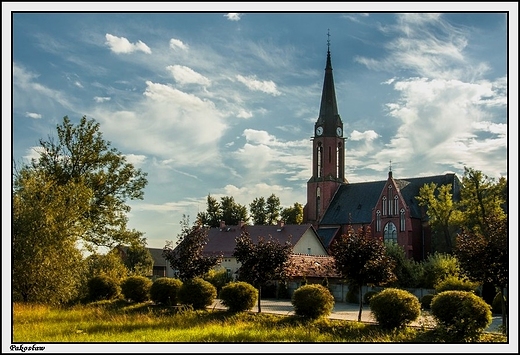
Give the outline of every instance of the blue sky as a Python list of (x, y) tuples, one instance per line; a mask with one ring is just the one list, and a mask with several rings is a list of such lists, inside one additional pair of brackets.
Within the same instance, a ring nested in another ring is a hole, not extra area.
[[(508, 175), (508, 36), (508, 26), (506, 13), (447, 13), (441, 7), (438, 13), (309, 12), (303, 13), (229, 13), (223, 12), (203, 13), (13, 13), (12, 20), (12, 154), (15, 161), (36, 157), (35, 148), (40, 138), (47, 139), (66, 115), (76, 123), (84, 115), (100, 123), (103, 136), (131, 162), (149, 174), (144, 200), (130, 202), (129, 226), (144, 232), (150, 247), (160, 248), (177, 236), (183, 213), (189, 215), (191, 221), (206, 208), (205, 197), (233, 196), (236, 201), (247, 206), (257, 197), (277, 195), (284, 207), (306, 202), (306, 183), (311, 175), (311, 137), (318, 114), (326, 59), (328, 31), (338, 106), (344, 125), (346, 141), (346, 177), (351, 183), (386, 179), (391, 160), (395, 179), (454, 172), (461, 176), (466, 165), (495, 178)], [(92, 10), (113, 10), (109, 7), (86, 8)], [(488, 5), (487, 10), (499, 10)]]

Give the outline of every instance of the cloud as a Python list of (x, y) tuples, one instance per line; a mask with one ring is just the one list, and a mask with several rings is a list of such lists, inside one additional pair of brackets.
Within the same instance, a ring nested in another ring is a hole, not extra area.
[(253, 117), (253, 114), (249, 111), (243, 110), (245, 109), (240, 109), (236, 117), (243, 118), (247, 119)]
[(125, 157), (128, 163), (130, 163), (137, 167), (138, 167), (142, 166), (146, 159), (146, 157), (145, 155), (127, 154), (126, 153)]
[(260, 81), (256, 79), (256, 76), (245, 77), (241, 75), (237, 75), (236, 77), (238, 81), (242, 83), (247, 86), (250, 90), (257, 91), (261, 91), (270, 94), (274, 96), (279, 96), (281, 93), (277, 90), (276, 85), (273, 81)]
[(212, 83), (208, 78), (194, 71), (190, 68), (185, 66), (179, 65), (171, 65), (166, 68), (171, 72), (174, 78), (178, 83), (182, 85), (187, 84), (199, 84), (204, 86), (208, 86)]
[(373, 130), (369, 130), (364, 132), (360, 132), (356, 130), (354, 130), (349, 137), (351, 141), (358, 141), (362, 140), (371, 141), (381, 137), (381, 136), (374, 131)]
[(106, 40), (105, 44), (107, 44), (111, 50), (113, 52), (118, 54), (123, 53), (123, 54), (130, 53), (137, 51), (141, 51), (150, 55), (152, 52), (151, 50), (146, 44), (139, 40), (138, 42), (134, 43), (129, 42), (125, 37), (118, 37), (107, 33), (106, 36)]
[(224, 15), (228, 20), (233, 21), (239, 21), (241, 18), (241, 14), (239, 13), (228, 13)]
[(28, 117), (35, 119), (41, 119), (42, 117), (42, 115), (37, 113), (27, 112), (26, 111), (25, 116)]
[(95, 96), (94, 98), (94, 102), (95, 101), (99, 103), (109, 101), (112, 99), (109, 97), (101, 97)]
[(182, 40), (172, 38), (169, 43), (171, 49), (175, 49), (174, 50), (178, 48), (184, 50), (188, 50), (188, 46), (181, 41)]

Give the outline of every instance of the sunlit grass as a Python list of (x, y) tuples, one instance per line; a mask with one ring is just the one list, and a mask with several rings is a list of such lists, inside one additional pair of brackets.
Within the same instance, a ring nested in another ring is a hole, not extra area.
[[(409, 328), (392, 331), (383, 331), (377, 326), (351, 321), (332, 320), (324, 318), (313, 320), (307, 320), (294, 316), (284, 316), (271, 314), (246, 312), (234, 314), (222, 311), (197, 311), (156, 306), (149, 304), (129, 304), (123, 301), (104, 302), (61, 309), (35, 305), (13, 304), (13, 343), (89, 343), (93, 342), (100, 343), (133, 342), (196, 343), (215, 342), (226, 343), (255, 342), (298, 343), (305, 342), (328, 343), (345, 342), (368, 343), (397, 342), (436, 342), (435, 335), (432, 331)], [(506, 336), (485, 334), (485, 342), (507, 342)]]

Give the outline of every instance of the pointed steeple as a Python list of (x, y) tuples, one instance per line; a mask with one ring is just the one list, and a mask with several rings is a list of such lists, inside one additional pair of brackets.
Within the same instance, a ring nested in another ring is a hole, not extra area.
[[(331, 62), (330, 45), (330, 38), (327, 42), (327, 55), (324, 80), (322, 94), (320, 110), (319, 116), (316, 125), (324, 125), (324, 134), (334, 136), (336, 131), (336, 127), (342, 126), (342, 122), (338, 112), (333, 75), (333, 71)], [(327, 33), (328, 37), (330, 37), (330, 33)]]

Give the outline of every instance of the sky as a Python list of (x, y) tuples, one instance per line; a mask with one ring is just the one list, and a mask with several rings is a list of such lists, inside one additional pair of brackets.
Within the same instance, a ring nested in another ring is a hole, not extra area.
[(231, 196), (246, 207), (256, 198), (277, 195), (283, 207), (306, 203), (306, 184), (311, 175), (312, 136), (319, 109), (329, 39), (338, 108), (343, 121), (346, 140), (346, 177), (349, 182), (386, 180), (390, 166), (396, 179), (454, 172), (462, 178), (464, 166), (479, 170), (491, 177), (508, 176), (508, 25), (506, 13), (436, 13), (312, 12), (289, 13), (273, 12), (218, 12), (134, 12), (12, 13), (12, 156), (15, 163), (37, 157), (38, 140), (56, 137), (56, 127), (66, 115), (76, 124), (83, 115), (98, 122), (103, 136), (136, 167), (149, 174), (143, 200), (130, 201), (129, 226), (143, 232), (149, 247), (164, 248), (166, 241), (177, 239), (183, 214), (193, 222), (198, 212), (206, 210), (206, 197)]
[[(37, 157), (38, 140), (56, 137), (56, 127), (66, 115), (76, 124), (82, 116), (98, 121), (104, 138), (138, 168), (149, 174), (143, 200), (130, 201), (129, 226), (143, 232), (150, 248), (163, 248), (166, 242), (177, 239), (183, 214), (194, 221), (197, 213), (205, 210), (207, 194), (217, 198), (228, 195), (247, 207), (256, 197), (278, 196), (283, 207), (306, 203), (306, 183), (311, 176), (312, 134), (319, 112), (328, 41), (330, 46), (338, 109), (344, 125), (346, 141), (346, 178), (350, 183), (387, 179), (390, 164), (395, 179), (453, 173), (461, 178), (466, 166), (492, 177), (514, 178), (511, 188), (516, 189), (517, 136), (517, 125), (518, 109), (516, 100), (508, 102), (508, 97), (518, 97), (518, 3), (472, 3), (469, 13), (467, 4), (375, 3), (213, 3), (126, 3), (122, 13), (120, 4), (52, 3), (3, 3), (2, 104), (3, 118), (3, 169), (8, 170), (7, 162), (22, 162)], [(3, 197), (11, 184), (3, 173)], [(514, 202), (510, 206), (513, 217), (517, 208)], [(5, 209), (2, 220), (10, 218)], [(300, 351), (313, 350), (307, 346)]]

